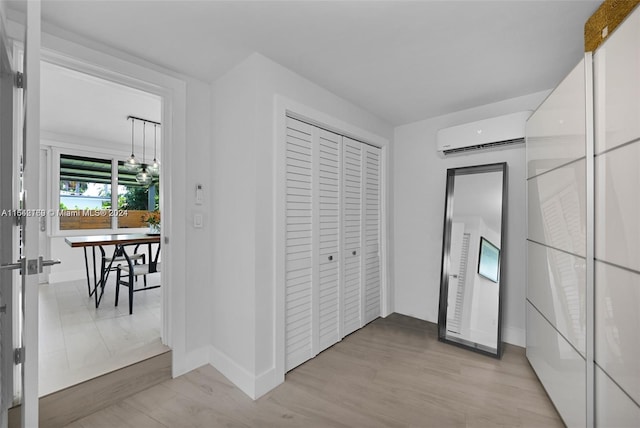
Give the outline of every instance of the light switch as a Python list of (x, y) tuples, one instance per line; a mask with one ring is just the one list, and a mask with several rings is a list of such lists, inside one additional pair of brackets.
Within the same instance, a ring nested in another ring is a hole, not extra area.
[(203, 228), (203, 215), (201, 214), (194, 214), (194, 228)]
[(204, 193), (202, 184), (197, 184), (196, 186), (196, 190), (195, 201), (196, 205), (203, 205)]

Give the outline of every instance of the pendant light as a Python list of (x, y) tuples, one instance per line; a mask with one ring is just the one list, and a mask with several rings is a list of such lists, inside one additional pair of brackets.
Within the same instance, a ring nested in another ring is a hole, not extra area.
[(130, 157), (124, 163), (124, 167), (129, 171), (136, 171), (139, 169), (140, 165), (135, 157), (134, 152), (134, 130), (135, 120), (133, 117), (129, 116), (131, 120), (132, 125), (131, 132), (131, 138), (132, 152)]
[(148, 171), (152, 174), (158, 176), (159, 172), (160, 165), (157, 159), (156, 153), (157, 149), (157, 124), (154, 124), (154, 156), (152, 164), (147, 167)]
[(151, 184), (152, 180), (152, 174), (147, 170), (147, 166), (145, 163), (145, 157), (146, 135), (146, 122), (143, 122), (143, 148), (142, 165), (141, 163), (142, 168), (140, 172), (136, 176), (136, 181), (143, 186), (147, 186)]

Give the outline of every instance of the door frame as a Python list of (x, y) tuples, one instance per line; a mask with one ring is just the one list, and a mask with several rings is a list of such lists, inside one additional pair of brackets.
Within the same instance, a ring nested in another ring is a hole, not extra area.
[(156, 66), (129, 58), (124, 59), (106, 47), (99, 50), (43, 32), (41, 60), (160, 96), (162, 100), (161, 154), (163, 161), (161, 180), (161, 201), (163, 212), (163, 252), (161, 334), (163, 343), (172, 349), (172, 376), (176, 377), (188, 371), (185, 334), (186, 326), (186, 290), (181, 284), (186, 284), (186, 260), (184, 248), (186, 248), (186, 191), (186, 155), (183, 142), (186, 141), (186, 82), (180, 78), (158, 71)]
[(278, 384), (284, 382), (285, 372), (285, 281), (286, 243), (286, 143), (287, 117), (291, 117), (358, 141), (377, 147), (381, 150), (381, 202), (381, 261), (381, 316), (386, 318), (392, 311), (393, 305), (389, 266), (388, 248), (389, 218), (390, 206), (388, 197), (390, 184), (388, 170), (390, 163), (390, 141), (380, 136), (281, 95), (277, 94), (275, 98), (275, 145), (276, 149), (275, 188), (275, 263), (275, 376)]
[[(15, 368), (13, 361), (14, 338), (13, 319), (13, 292), (15, 272), (3, 270), (0, 274), (0, 287), (5, 287), (8, 292), (0, 302), (6, 312), (0, 314), (4, 319), (0, 326), (0, 340), (2, 344), (0, 348), (0, 386), (0, 427), (6, 427), (8, 423), (8, 408), (13, 405)], [(11, 117), (6, 118), (0, 126), (0, 162), (2, 162), (0, 180), (1, 185), (0, 194), (2, 201), (0, 208), (14, 208), (13, 191), (13, 183), (14, 171), (13, 167), (14, 143), (14, 120), (15, 108), (12, 94), (11, 104), (9, 110)], [(6, 18), (4, 2), (0, 2), (0, 72), (9, 71), (14, 74), (12, 44), (6, 32)], [(13, 243), (14, 228), (10, 217), (3, 216), (0, 220), (0, 239), (5, 240), (9, 234)], [(0, 263), (9, 263), (14, 262), (13, 246), (2, 246), (0, 253)], [(5, 79), (13, 80), (14, 76), (9, 76), (0, 82), (3, 86), (0, 92), (8, 91), (15, 94), (15, 86)]]

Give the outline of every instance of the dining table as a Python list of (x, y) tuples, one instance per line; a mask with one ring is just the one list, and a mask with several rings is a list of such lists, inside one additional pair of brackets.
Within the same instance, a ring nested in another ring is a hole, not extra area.
[[(112, 269), (114, 260), (119, 257), (124, 256), (126, 246), (134, 245), (138, 246), (144, 244), (148, 244), (148, 256), (150, 261), (156, 262), (159, 254), (159, 245), (154, 258), (152, 252), (152, 244), (160, 244), (160, 234), (134, 233), (120, 233), (116, 234), (70, 236), (65, 238), (65, 242), (72, 248), (83, 248), (84, 252), (85, 267), (89, 297), (94, 297), (95, 303), (95, 307), (98, 308), (102, 298), (109, 273)], [(91, 277), (87, 251), (90, 247), (92, 252), (93, 280), (93, 286), (91, 283)], [(98, 276), (97, 259), (96, 247), (100, 252), (101, 261), (100, 268), (100, 275)], [(107, 259), (107, 252), (104, 247), (114, 246), (113, 252), (111, 257)], [(109, 260), (106, 264), (104, 260)]]

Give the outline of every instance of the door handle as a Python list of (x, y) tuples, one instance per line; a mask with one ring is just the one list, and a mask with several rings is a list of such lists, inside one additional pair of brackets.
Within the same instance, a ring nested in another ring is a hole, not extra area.
[(42, 256), (39, 257), (41, 266), (45, 267), (54, 265), (61, 264), (61, 260), (59, 259), (53, 260), (43, 260)]
[(58, 260), (43, 260), (43, 256), (39, 256), (37, 262), (37, 266), (33, 266), (32, 260), (29, 261), (28, 265), (28, 273), (30, 274), (43, 273), (43, 267), (54, 266), (52, 265), (60, 264), (62, 260), (56, 259)]
[(25, 264), (26, 264), (26, 260), (25, 258), (21, 258), (18, 262), (14, 263), (11, 263), (0, 265), (0, 270), (18, 270), (19, 268), (21, 275), (24, 270)]

